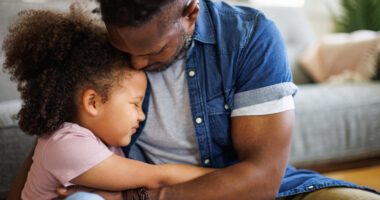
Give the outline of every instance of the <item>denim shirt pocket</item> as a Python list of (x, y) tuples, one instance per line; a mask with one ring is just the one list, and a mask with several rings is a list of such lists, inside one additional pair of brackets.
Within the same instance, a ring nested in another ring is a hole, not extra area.
[[(229, 122), (231, 111), (229, 104), (226, 102), (224, 94), (222, 92), (214, 96), (210, 99), (207, 100), (207, 106), (209, 123), (210, 135), (212, 140), (213, 154), (216, 156), (220, 156), (224, 158), (224, 159), (228, 157), (231, 158), (235, 151), (233, 149), (232, 144), (232, 140), (230, 132), (230, 124), (225, 122)], [(232, 155), (226, 155), (230, 153)]]

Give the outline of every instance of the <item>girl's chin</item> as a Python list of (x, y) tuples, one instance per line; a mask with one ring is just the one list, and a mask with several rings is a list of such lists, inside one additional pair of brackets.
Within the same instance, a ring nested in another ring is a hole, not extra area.
[(121, 141), (120, 140), (119, 146), (123, 147), (124, 146), (128, 146), (129, 145), (131, 141), (131, 137), (129, 136), (124, 137)]

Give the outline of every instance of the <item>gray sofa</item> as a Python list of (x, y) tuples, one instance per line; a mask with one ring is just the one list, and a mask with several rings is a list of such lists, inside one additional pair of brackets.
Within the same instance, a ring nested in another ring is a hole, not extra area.
[[(308, 77), (297, 64), (297, 58), (313, 39), (313, 32), (302, 10), (286, 8), (265, 8), (264, 12), (276, 22), (285, 39), (288, 48), (289, 60), (292, 66), (295, 81), (300, 89), (295, 98), (296, 110), (296, 120), (293, 137), (293, 143), (290, 162), (298, 166), (313, 166), (323, 164), (335, 164), (343, 162), (376, 157), (380, 157), (380, 109), (380, 83), (376, 82), (357, 84), (331, 85), (323, 84), (313, 84)], [(15, 84), (9, 81), (9, 77), (3, 73), (0, 73), (0, 157), (1, 161), (0, 170), (0, 199), (3, 198), (20, 165), (32, 147), (34, 138), (26, 135), (21, 132), (14, 117), (20, 107), (19, 95), (16, 90)], [(23, 8), (40, 7), (40, 4), (19, 3), (9, 0), (0, 2), (0, 37), (1, 41), (6, 31), (6, 25), (13, 15)], [(42, 5), (52, 7), (67, 7), (67, 0), (56, 1)], [(2, 64), (4, 58), (2, 54), (0, 60)]]
[(296, 119), (293, 136), (290, 162), (296, 166), (323, 170), (330, 170), (334, 169), (333, 164), (337, 165), (340, 163), (350, 163), (350, 166), (359, 166), (358, 162), (374, 158), (379, 162), (380, 152), (380, 82), (353, 83), (339, 84), (315, 84), (303, 70), (296, 60), (314, 40), (313, 32), (310, 24), (303, 10), (298, 8), (263, 8), (262, 11), (275, 21), (279, 28), (286, 43), (288, 54), (294, 77), (294, 82), (299, 86), (299, 93), (295, 96), (296, 114)]

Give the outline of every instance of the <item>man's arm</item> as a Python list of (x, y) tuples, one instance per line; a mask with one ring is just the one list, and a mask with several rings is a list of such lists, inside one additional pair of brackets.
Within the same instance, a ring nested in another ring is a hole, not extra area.
[(189, 182), (154, 190), (149, 191), (150, 195), (152, 199), (168, 200), (173, 199), (189, 200), (194, 199), (206, 199), (210, 200), (217, 199), (247, 199), (251, 200), (256, 199), (262, 200), (267, 199), (274, 199), (278, 191), (287, 163), (290, 149), (291, 137), (294, 119), (294, 110), (263, 116), (255, 116), (233, 117), (231, 121), (231, 129), (234, 146), (239, 156), (240, 162), (237, 164), (201, 177)]
[(16, 177), (16, 178), (12, 184), (9, 191), (7, 195), (7, 200), (20, 200), (21, 198), (21, 193), (26, 181), (29, 170), (32, 164), (32, 159), (34, 152), (35, 147), (37, 142), (36, 141), (31, 151), (23, 163)]

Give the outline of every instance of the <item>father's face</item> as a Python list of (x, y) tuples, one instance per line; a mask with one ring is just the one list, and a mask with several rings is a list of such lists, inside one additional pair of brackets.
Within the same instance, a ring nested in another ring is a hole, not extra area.
[(108, 25), (107, 26), (110, 41), (115, 47), (129, 55), (132, 66), (136, 69), (152, 70), (159, 71), (165, 69), (183, 53), (191, 39), (186, 32), (180, 21), (174, 24), (168, 26), (168, 28), (162, 28), (162, 22), (159, 22), (158, 19), (153, 19), (139, 27), (119, 27)]

